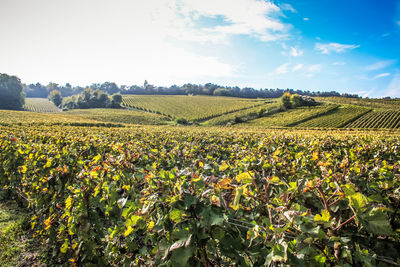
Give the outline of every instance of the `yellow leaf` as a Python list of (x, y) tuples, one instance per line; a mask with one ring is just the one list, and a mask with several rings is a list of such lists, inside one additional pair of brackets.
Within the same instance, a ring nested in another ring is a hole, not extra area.
[(133, 230), (134, 229), (130, 226), (129, 225), (124, 233), (124, 237), (128, 236)]
[(224, 160), (223, 163), (220, 165), (219, 170), (220, 171), (224, 171), (229, 168), (229, 166)]
[(155, 224), (154, 221), (152, 221), (148, 224), (148, 228), (146, 228), (150, 231), (153, 229)]
[(45, 165), (44, 164), (44, 168), (47, 168), (51, 167), (52, 161), (52, 159), (48, 159)]
[(201, 160), (200, 162), (199, 160), (198, 165), (200, 168), (203, 168), (204, 164)]
[(271, 177), (269, 179), (270, 184), (271, 183), (279, 183), (280, 181), (279, 177), (275, 176)]
[(73, 202), (73, 198), (70, 196), (66, 199), (65, 204), (65, 206), (67, 210), (70, 210), (72, 206)]
[(252, 172), (246, 172), (241, 174), (240, 174), (236, 176), (236, 179), (238, 183), (243, 182), (245, 184), (247, 183), (251, 183), (252, 179), (252, 176), (255, 174)]
[(318, 152), (314, 152), (312, 156), (313, 158), (313, 160), (318, 160), (319, 158), (319, 153)]
[(22, 165), (24, 166), (20, 166), (20, 172), (22, 173), (26, 173), (27, 169), (26, 165)]
[(314, 218), (314, 221), (325, 222), (329, 222), (329, 221), (331, 217), (328, 210), (324, 209), (323, 211), (322, 209), (321, 215), (317, 214)]

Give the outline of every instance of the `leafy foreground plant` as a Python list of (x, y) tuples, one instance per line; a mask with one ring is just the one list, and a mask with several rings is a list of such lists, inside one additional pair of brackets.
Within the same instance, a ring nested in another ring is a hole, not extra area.
[(97, 129), (42, 127), (35, 129), (24, 127), (0, 128), (0, 184), (27, 201), (35, 214), (31, 219), (32, 226), (49, 252), (48, 256), (53, 264), (96, 266), (232, 266), (271, 266), (284, 265), (307, 266), (386, 266), (400, 264), (400, 217), (398, 211), (400, 203), (400, 157), (398, 136), (329, 134), (314, 132), (291, 133), (283, 131), (265, 133), (254, 131), (237, 131), (163, 128)]

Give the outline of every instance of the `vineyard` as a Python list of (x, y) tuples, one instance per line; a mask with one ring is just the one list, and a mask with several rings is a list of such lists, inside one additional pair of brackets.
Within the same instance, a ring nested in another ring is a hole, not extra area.
[(33, 112), (48, 113), (55, 113), (60, 112), (60, 109), (59, 109), (51, 102), (46, 98), (26, 98), (25, 101), (24, 110)]
[(170, 118), (157, 114), (136, 110), (114, 109), (116, 110), (108, 109), (88, 109), (84, 110), (71, 110), (64, 113), (75, 117), (79, 117), (85, 119), (93, 120), (103, 122), (119, 123), (132, 124), (155, 125), (160, 125), (167, 124), (168, 121), (170, 121)]
[(330, 102), (338, 104), (348, 104), (367, 107), (374, 109), (380, 109), (399, 110), (400, 108), (400, 99), (364, 99), (356, 98), (334, 97), (316, 97), (316, 101)]
[(262, 105), (266, 100), (255, 100), (225, 97), (195, 96), (158, 96), (136, 95), (124, 95), (123, 100), (123, 105), (127, 107), (134, 108), (150, 112), (157, 113), (174, 118), (181, 118), (192, 121), (204, 121), (229, 112), (236, 111), (260, 105)]
[(400, 111), (377, 111), (375, 112), (371, 112), (366, 114), (347, 126), (347, 128), (400, 128)]
[(341, 128), (355, 120), (361, 116), (371, 111), (369, 108), (359, 106), (345, 105), (347, 106), (342, 106), (336, 110), (328, 114), (321, 116), (315, 118), (304, 122), (297, 125), (298, 127), (331, 128)]
[(267, 103), (251, 108), (249, 108), (221, 115), (206, 121), (203, 125), (225, 125), (234, 123), (238, 120), (243, 121), (259, 116), (263, 116), (278, 111), (278, 107), (277, 103), (273, 102), (271, 103)]
[[(320, 116), (329, 112), (333, 110), (337, 109), (338, 105), (319, 105), (321, 106), (309, 107), (304, 107), (300, 108), (292, 109), (261, 118), (255, 119), (243, 124), (243, 125), (250, 126), (276, 127), (289, 127), (297, 124), (303, 121), (309, 120), (309, 119)], [(242, 127), (242, 124), (237, 125)]]
[(41, 240), (48, 265), (95, 266), (326, 266), (395, 266), (400, 264), (400, 154), (400, 136), (381, 133), (275, 130), (244, 130), (237, 128), (210, 128), (147, 126), (124, 128), (89, 128), (61, 126), (46, 126), (30, 127), (14, 125), (0, 128), (0, 187), (31, 210), (30, 222), (35, 238)]

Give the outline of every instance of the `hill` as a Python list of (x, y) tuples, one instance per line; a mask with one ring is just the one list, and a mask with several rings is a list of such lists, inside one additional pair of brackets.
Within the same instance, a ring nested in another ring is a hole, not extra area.
[(31, 113), (4, 111), (0, 111), (0, 123), (4, 124), (17, 122), (35, 124), (97, 124), (101, 125), (108, 124), (132, 124), (157, 125), (174, 124), (174, 121), (205, 126), (218, 126), (235, 125), (235, 127), (284, 128), (318, 128), (377, 129), (400, 129), (400, 99), (364, 99), (336, 97), (315, 98), (321, 104), (311, 107), (300, 107), (292, 109), (282, 109), (278, 99), (251, 99), (213, 96), (153, 95), (123, 95), (123, 109), (88, 109), (72, 110), (63, 112), (46, 99), (38, 98), (27, 98), (24, 108)]
[(61, 111), (60, 109), (55, 106), (53, 102), (50, 101), (46, 98), (26, 98), (25, 101), (25, 105), (23, 106), (24, 110), (33, 112), (48, 113), (56, 113)]

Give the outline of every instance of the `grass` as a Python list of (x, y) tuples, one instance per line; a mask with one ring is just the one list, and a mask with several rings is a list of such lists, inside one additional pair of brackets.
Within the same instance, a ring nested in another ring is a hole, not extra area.
[[(30, 231), (29, 219), (30, 217), (28, 213), (17, 205), (15, 201), (6, 201), (1, 199), (5, 198), (0, 196), (0, 266), (4, 267), (27, 266), (40, 266), (37, 247)], [(4, 191), (0, 191), (0, 195), (4, 195)]]

